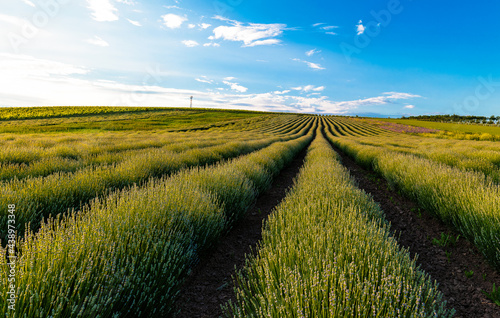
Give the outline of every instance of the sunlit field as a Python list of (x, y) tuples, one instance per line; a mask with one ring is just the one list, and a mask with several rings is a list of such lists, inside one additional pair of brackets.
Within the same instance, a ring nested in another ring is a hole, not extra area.
[[(483, 285), (475, 287), (483, 296), (483, 304), (493, 313), (500, 308), (498, 272), (500, 267), (500, 145), (492, 138), (440, 138), (439, 132), (411, 133), (388, 128), (378, 120), (345, 117), (199, 109), (83, 107), (3, 108), (0, 112), (0, 315), (7, 317), (173, 317), (184, 314), (176, 307), (186, 284), (196, 284), (196, 275), (234, 227), (244, 225), (248, 212), (262, 196), (277, 187), (274, 181), (300, 156), (304, 158), (285, 195), (270, 207), (270, 216), (263, 216), (261, 234), (242, 266), (234, 266), (230, 281), (214, 281), (215, 287), (231, 284), (231, 296), (217, 304), (223, 314), (229, 317), (453, 317), (457, 311), (451, 305), (447, 282), (428, 273), (413, 249), (398, 242), (406, 232), (395, 232), (381, 204), (355, 179), (343, 158), (350, 158), (366, 175), (388, 183), (379, 192), (396, 193), (426, 212), (433, 221), (449, 228), (455, 242), (465, 242), (477, 252), (477, 259), (490, 269), (489, 273), (458, 272), (465, 281), (469, 275), (483, 278)], [(435, 243), (427, 237), (429, 250), (450, 243), (443, 238)], [(422, 127), (443, 130), (446, 126), (419, 121)], [(497, 132), (491, 128), (470, 130), (493, 135)], [(198, 298), (210, 297), (200, 288)], [(448, 135), (458, 134), (462, 129), (454, 129)]]

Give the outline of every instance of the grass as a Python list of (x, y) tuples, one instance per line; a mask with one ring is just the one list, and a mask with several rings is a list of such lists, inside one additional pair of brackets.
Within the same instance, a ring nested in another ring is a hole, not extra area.
[(454, 236), (449, 234), (441, 233), (441, 237), (438, 239), (439, 238), (434, 238), (433, 237), (432, 242), (434, 245), (444, 247), (453, 246), (458, 242), (460, 235), (456, 236), (458, 237), (454, 237)]
[(484, 294), (498, 306), (500, 306), (500, 288), (495, 287), (495, 283), (493, 283), (492, 290), (490, 293), (483, 291)]

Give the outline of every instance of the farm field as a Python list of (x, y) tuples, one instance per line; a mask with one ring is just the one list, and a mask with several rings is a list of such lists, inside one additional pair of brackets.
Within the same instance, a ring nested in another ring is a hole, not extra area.
[(385, 128), (371, 120), (342, 117), (199, 109), (84, 107), (45, 107), (25, 109), (3, 109), (0, 114), (0, 313), (6, 317), (450, 317), (500, 317), (500, 267), (500, 145), (494, 139), (436, 138), (434, 133), (410, 134)]
[(500, 126), (497, 124), (493, 125), (487, 124), (458, 123), (430, 121), (411, 119), (389, 119), (385, 118), (381, 119), (355, 119), (379, 126), (392, 126), (392, 130), (409, 133), (415, 133), (423, 136), (447, 139), (471, 140), (500, 141)]

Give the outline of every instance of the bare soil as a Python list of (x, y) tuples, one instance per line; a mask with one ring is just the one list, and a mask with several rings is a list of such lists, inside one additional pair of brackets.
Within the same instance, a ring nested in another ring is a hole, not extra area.
[(451, 227), (444, 224), (430, 213), (419, 208), (416, 203), (406, 198), (390, 187), (384, 179), (373, 172), (365, 170), (338, 149), (334, 149), (341, 155), (343, 164), (355, 179), (359, 188), (372, 195), (375, 201), (379, 203), (397, 238), (400, 245), (407, 248), (414, 258), (418, 253), (417, 264), (439, 284), (439, 288), (447, 302), (447, 307), (456, 309), (456, 318), (489, 318), (500, 317), (500, 306), (496, 305), (484, 295), (482, 291), (491, 292), (492, 284), (500, 285), (500, 275), (485, 260), (475, 246), (461, 236), (457, 243), (442, 247), (432, 242), (434, 238), (440, 239), (442, 233), (449, 234), (455, 238), (460, 234)]
[(177, 300), (178, 312), (174, 317), (181, 318), (189, 318), (220, 317), (224, 315), (221, 306), (229, 300), (236, 301), (232, 276), (235, 272), (235, 268), (242, 269), (245, 263), (245, 255), (254, 252), (261, 235), (263, 222), (278, 204), (284, 199), (288, 190), (293, 186), (295, 178), (303, 164), (306, 153), (305, 149), (299, 153), (289, 166), (284, 169), (274, 181), (272, 187), (258, 198), (255, 204), (240, 221), (235, 224), (230, 232), (220, 240), (214, 250), (201, 259), (199, 264), (188, 277)]

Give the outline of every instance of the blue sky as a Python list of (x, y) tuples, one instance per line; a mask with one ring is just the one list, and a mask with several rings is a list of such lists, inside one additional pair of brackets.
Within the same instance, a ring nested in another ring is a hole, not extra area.
[(500, 4), (496, 1), (479, 0), (472, 2), (417, 0), (361, 1), (339, 1), (183, 0), (145, 1), (123, 0), (17, 0), (0, 4), (0, 106), (83, 105), (166, 106), (189, 107), (189, 97), (194, 96), (194, 107), (207, 107), (326, 114), (395, 116), (428, 114), (499, 115), (500, 97), (499, 21)]

